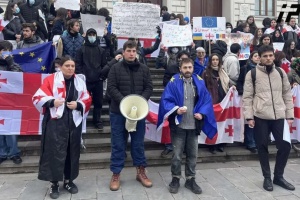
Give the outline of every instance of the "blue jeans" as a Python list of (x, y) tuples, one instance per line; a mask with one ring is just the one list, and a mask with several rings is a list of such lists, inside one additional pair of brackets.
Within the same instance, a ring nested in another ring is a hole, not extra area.
[(194, 177), (195, 177), (196, 173), (195, 169), (197, 161), (198, 149), (198, 136), (196, 132), (196, 130), (188, 130), (177, 127), (176, 132), (171, 132), (171, 135), (173, 147), (173, 155), (171, 163), (171, 167), (172, 177), (175, 177), (180, 178), (181, 176), (181, 163), (182, 155), (185, 148), (186, 151), (186, 156), (185, 173), (185, 177), (188, 179)]
[(17, 136), (15, 135), (0, 135), (0, 157), (3, 158), (11, 158), (15, 156), (19, 156), (20, 152), (20, 150), (18, 148), (17, 140)]
[[(127, 141), (127, 131), (125, 127), (126, 118), (120, 114), (114, 113), (110, 113), (111, 133), (111, 144), (112, 148), (110, 169), (113, 173), (118, 174), (121, 172), (124, 167), (125, 158), (125, 154)], [(145, 124), (145, 119), (138, 121), (136, 129), (138, 131), (129, 133), (131, 138), (131, 154), (133, 161), (133, 165), (137, 167), (138, 166), (142, 166), (146, 167), (147, 164), (146, 161), (144, 149)]]
[(254, 138), (254, 128), (250, 128), (247, 123), (246, 125), (245, 123), (244, 135), (245, 139), (244, 140), (244, 144), (245, 144), (247, 148), (252, 148), (256, 147), (256, 144)]

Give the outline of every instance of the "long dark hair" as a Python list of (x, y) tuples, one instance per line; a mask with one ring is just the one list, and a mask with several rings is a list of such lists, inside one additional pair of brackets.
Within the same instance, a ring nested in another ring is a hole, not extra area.
[(275, 57), (274, 62), (275, 66), (280, 67), (282, 63), (282, 59), (286, 58), (286, 57), (285, 53), (281, 51), (277, 51), (277, 53), (276, 51), (274, 55)]
[(60, 58), (60, 61), (57, 63), (61, 66), (63, 66), (65, 62), (70, 61), (68, 60), (73, 61), (74, 61), (71, 56), (66, 55), (66, 56)]
[[(284, 52), (286, 56), (287, 60), (291, 61), (291, 59), (293, 56), (294, 52), (296, 48), (296, 44), (294, 40), (292, 39), (290, 39), (286, 41), (283, 48), (282, 52)], [(290, 47), (292, 43), (293, 42), (295, 43), (295, 47), (293, 51)]]
[[(272, 34), (272, 41), (275, 42), (284, 42), (283, 36), (280, 30), (279, 29), (275, 29), (275, 30)], [(281, 35), (278, 37), (276, 37), (276, 34), (277, 32)]]
[(66, 18), (66, 17), (68, 13), (67, 9), (63, 8), (59, 8), (57, 11), (56, 17), (55, 18), (53, 22), (54, 25), (57, 20), (62, 20), (64, 25), (64, 29), (65, 28), (67, 23)]
[[(262, 29), (261, 28), (257, 28), (254, 34), (254, 39), (253, 37), (252, 45), (255, 46), (257, 45), (257, 40), (259, 40), (258, 35), (258, 31), (261, 30), (262, 31)], [(264, 32), (262, 32), (262, 33), (263, 33)]]
[(214, 71), (212, 67), (212, 58), (215, 56), (217, 56), (219, 60), (219, 65), (218, 63), (219, 69), (220, 70), (222, 66), (222, 62), (221, 58), (218, 54), (214, 53), (209, 57), (209, 59), (208, 64), (205, 71), (206, 71), (206, 78), (205, 76), (206, 84), (207, 88), (212, 89), (214, 87), (213, 76), (214, 78), (213, 71)]
[[(254, 16), (251, 15), (247, 17), (246, 22), (247, 23), (248, 23), (250, 28), (253, 27), (256, 29), (258, 27), (256, 25)], [(249, 18), (253, 18), (253, 23), (251, 24), (249, 24), (248, 20)]]
[(254, 64), (254, 61), (253, 63), (252, 59), (255, 53), (256, 54), (257, 53), (258, 55), (258, 51), (253, 51), (250, 55), (248, 60), (247, 61), (246, 65), (251, 64), (251, 63)]
[(177, 18), (179, 19), (179, 25), (185, 25), (184, 20), (184, 18), (182, 14), (177, 14), (176, 17)]
[(17, 3), (13, 3), (11, 2), (7, 4), (6, 9), (4, 15), (4, 20), (10, 21), (13, 17), (13, 12), (12, 8), (13, 9), (16, 4), (17, 6)]
[(273, 46), (273, 43), (271, 35), (267, 34), (263, 34), (259, 40), (259, 45), (263, 45), (263, 39), (267, 37), (271, 38), (270, 39), (270, 44), (269, 45)]

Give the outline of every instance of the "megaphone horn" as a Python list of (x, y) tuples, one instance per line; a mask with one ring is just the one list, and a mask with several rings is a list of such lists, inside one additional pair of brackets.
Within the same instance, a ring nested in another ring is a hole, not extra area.
[(126, 119), (125, 127), (128, 132), (132, 132), (136, 131), (137, 120), (138, 121), (144, 118), (148, 115), (149, 111), (149, 106), (147, 100), (143, 97), (139, 95), (133, 94), (125, 97), (124, 97), (120, 103), (120, 111), (121, 113)]

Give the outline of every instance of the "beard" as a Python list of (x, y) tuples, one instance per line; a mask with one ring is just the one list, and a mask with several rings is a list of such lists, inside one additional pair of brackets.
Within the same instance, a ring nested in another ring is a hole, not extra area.
[(186, 78), (190, 78), (192, 75), (192, 73), (188, 72), (184, 73), (182, 73), (183, 77)]

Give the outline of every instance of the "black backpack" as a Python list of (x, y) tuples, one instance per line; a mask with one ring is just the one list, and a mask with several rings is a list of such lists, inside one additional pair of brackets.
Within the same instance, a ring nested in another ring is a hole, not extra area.
[[(256, 74), (256, 68), (252, 68), (251, 71), (251, 75), (254, 91), (253, 95), (254, 93), (255, 95), (255, 88)], [(281, 77), (282, 81), (283, 84), (283, 74), (280, 68), (281, 67), (275, 67), (275, 68), (279, 73)]]

